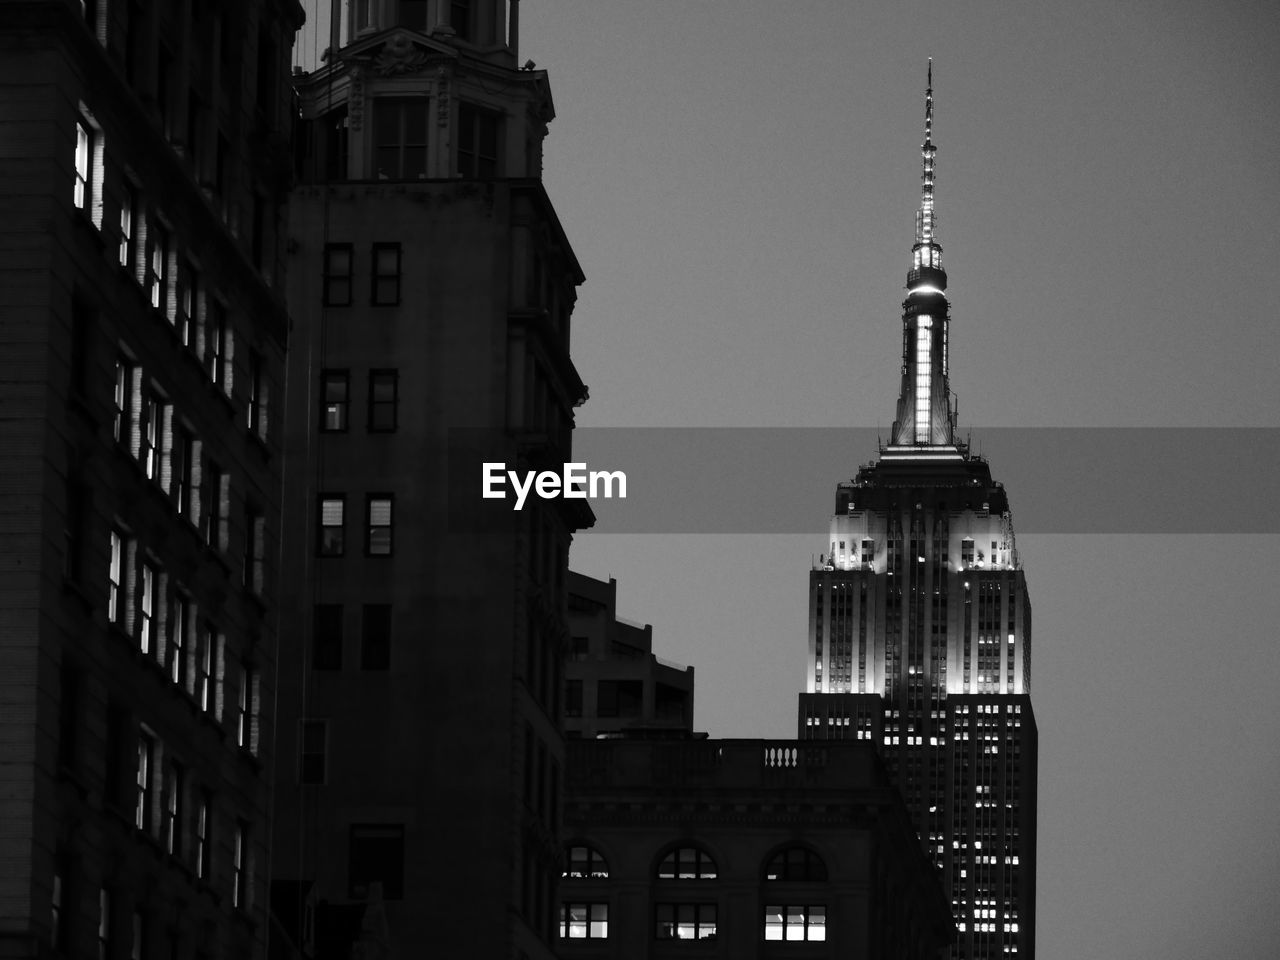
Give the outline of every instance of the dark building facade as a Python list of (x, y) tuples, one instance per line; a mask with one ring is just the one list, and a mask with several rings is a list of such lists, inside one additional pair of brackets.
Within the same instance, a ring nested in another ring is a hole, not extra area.
[(864, 957), (870, 960), (920, 960), (941, 956), (951, 937), (951, 918), (930, 864), (915, 842), (913, 826), (873, 744), (853, 741), (813, 743), (799, 741), (598, 739), (572, 741), (568, 748), (565, 871), (561, 883), (560, 952), (563, 959), (636, 960), (692, 955), (722, 958)]
[(564, 750), (560, 720), (566, 628), (566, 562), (572, 532), (593, 522), (585, 502), (531, 499), (519, 512), (502, 503), (492, 524), (469, 525), (457, 502), (480, 494), (483, 462), (504, 462), (510, 470), (570, 461), (574, 409), (587, 395), (570, 357), (570, 318), (582, 273), (540, 180), (542, 143), (555, 112), (545, 71), (519, 67), (515, 1), (352, 3), (339, 11), (330, 53), (315, 72), (294, 77), (300, 106), (300, 183), (290, 202), (289, 300), (294, 327), (290, 354), (284, 550), (291, 573), (285, 592), (279, 739), (273, 905), (294, 947), (316, 957), (409, 956), (423, 949), (450, 956), (550, 958), (553, 950)]
[(653, 654), (652, 626), (632, 624), (618, 617), (616, 606), (617, 583), (614, 579), (604, 582), (570, 571), (568, 585), (570, 643), (565, 666), (564, 725), (566, 736), (588, 738), (611, 734), (688, 735), (693, 730), (694, 668), (677, 666)]
[(276, 656), (276, 569), (280, 500), (279, 416), (287, 322), (281, 296), (281, 218), (289, 177), (289, 51), (304, 12), (294, 0), (194, 3), (4, 0), (0, 4), (0, 426), (0, 556), (5, 582), (0, 610), (0, 957), (260, 957), (265, 955), (270, 748)]
[(921, 841), (944, 881), (959, 934), (954, 958), (1034, 957), (1037, 735), (1030, 699), (1031, 609), (1005, 491), (992, 477), (988, 464), (958, 439), (949, 389), (949, 304), (934, 222), (931, 66), (923, 160), (923, 192), (903, 309), (903, 378), (891, 440), (873, 461), (837, 487), (828, 551), (810, 575), (807, 691), (799, 697), (799, 736), (808, 739), (862, 739), (877, 743), (912, 815)]

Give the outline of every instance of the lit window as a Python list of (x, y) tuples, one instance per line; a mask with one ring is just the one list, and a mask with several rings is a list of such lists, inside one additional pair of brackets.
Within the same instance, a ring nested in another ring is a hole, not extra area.
[(681, 939), (714, 939), (716, 935), (717, 908), (716, 904), (702, 903), (657, 903), (656, 908), (656, 936), (658, 940)]
[(258, 681), (257, 674), (253, 667), (246, 664), (241, 666), (240, 681), (238, 688), (236, 714), (237, 744), (241, 748), (256, 754), (255, 729), (257, 725), (258, 699), (257, 687)]
[(92, 167), (94, 134), (85, 119), (78, 119), (76, 123), (76, 141), (74, 163), (75, 169), (74, 204), (77, 208), (88, 211), (90, 206), (93, 181), (92, 176)]
[(154, 754), (154, 739), (146, 734), (142, 734), (139, 738), (137, 748), (136, 783), (135, 828), (150, 832), (152, 820), (151, 801), (151, 767)]
[(575, 845), (569, 847), (567, 853), (568, 866), (563, 874), (564, 878), (583, 879), (609, 878), (609, 869), (606, 860), (595, 848), (585, 845)]
[(463, 178), (489, 179), (497, 176), (498, 158), (499, 120), (496, 114), (467, 103), (460, 103), (459, 108), (457, 162), (457, 174)]
[(205, 625), (199, 633), (196, 655), (196, 671), (194, 693), (198, 708), (205, 713), (213, 710), (212, 684), (213, 680), (214, 650), (216, 643), (216, 635), (212, 627)]
[(327, 306), (349, 306), (352, 301), (352, 245), (348, 243), (342, 244), (326, 244), (324, 251), (323, 304)]
[(197, 442), (188, 430), (179, 425), (174, 430), (176, 437), (171, 456), (171, 490), (178, 514), (188, 518), (192, 523), (196, 522), (193, 500), (193, 491), (199, 480), (198, 448)]
[(377, 179), (403, 180), (424, 179), (426, 175), (428, 122), (426, 101), (422, 99), (402, 100), (380, 98), (374, 101), (375, 175)]
[(318, 552), (319, 556), (342, 556), (345, 548), (344, 535), (345, 495), (324, 494), (320, 497)]
[(198, 879), (208, 879), (210, 863), (210, 854), (212, 839), (212, 798), (208, 791), (203, 791), (197, 805), (195, 829), (196, 848), (195, 853), (195, 872)]
[(824, 881), (828, 878), (826, 866), (819, 856), (806, 848), (795, 846), (779, 852), (768, 863), (765, 874), (767, 881)]
[(608, 937), (608, 903), (599, 903), (566, 902), (561, 904), (560, 921), (560, 937), (568, 939), (604, 939)]
[(119, 226), (120, 234), (119, 259), (121, 266), (131, 271), (136, 268), (135, 251), (135, 219), (137, 207), (137, 195), (132, 186), (126, 183), (122, 188)]
[(372, 249), (372, 270), (371, 301), (372, 305), (398, 305), (400, 301), (401, 247), (400, 243), (374, 243)]
[(326, 370), (321, 372), (321, 397), (320, 428), (322, 432), (343, 432), (347, 430), (349, 406), (349, 374), (347, 370)]
[(181, 854), (182, 796), (184, 776), (184, 771), (179, 763), (171, 763), (166, 777), (164, 789), (164, 819), (162, 833), (166, 851), (170, 855), (177, 856)]
[(782, 940), (789, 941), (826, 941), (825, 906), (785, 905), (785, 906), (765, 906), (765, 939), (772, 941)]
[(230, 397), (232, 389), (233, 336), (227, 320), (227, 308), (223, 302), (215, 298), (208, 298), (206, 307), (207, 315), (204, 327), (203, 360), (211, 382), (221, 387), (226, 396)]
[(129, 360), (119, 357), (116, 361), (115, 377), (113, 435), (116, 441), (129, 448), (132, 440), (131, 429), (133, 421), (133, 398), (134, 366)]
[(687, 846), (674, 849), (667, 853), (661, 862), (658, 871), (658, 879), (715, 879), (717, 875), (716, 863), (709, 853), (697, 847)]
[(251, 351), (250, 358), (249, 396), (247, 408), (247, 425), (250, 432), (260, 440), (265, 442), (268, 434), (268, 423), (270, 388), (266, 378), (264, 358), (256, 351)]
[(108, 606), (108, 618), (110, 623), (117, 624), (122, 622), (124, 610), (123, 595), (123, 579), (125, 548), (125, 539), (119, 532), (111, 531), (110, 538), (109, 585)]
[(398, 372), (393, 369), (388, 370), (371, 370), (369, 374), (369, 389), (368, 428), (369, 432), (394, 432), (398, 424)]
[(154, 635), (157, 585), (158, 576), (155, 568), (150, 563), (143, 563), (141, 567), (141, 599), (138, 636), (140, 649), (143, 654), (150, 654)]
[(244, 910), (248, 905), (248, 846), (249, 838), (248, 824), (242, 820), (237, 820), (234, 837), (233, 850), (233, 867), (232, 904), (233, 908)]
[(366, 549), (369, 556), (391, 556), (393, 544), (392, 531), (392, 515), (393, 499), (391, 495), (370, 495), (367, 500), (367, 530)]
[(147, 272), (147, 283), (152, 307), (165, 313), (172, 322), (174, 318), (169, 299), (169, 236), (167, 230), (159, 223), (153, 221), (151, 225), (151, 250)]
[(191, 346), (193, 342), (193, 332), (198, 325), (199, 295), (199, 274), (189, 262), (182, 260), (178, 265), (176, 306), (177, 310), (175, 323), (180, 342), (185, 346)]
[(305, 719), (300, 722), (299, 782), (303, 784), (316, 784), (321, 785), (326, 782), (327, 752), (327, 722), (322, 720), (311, 720)]
[(380, 883), (382, 887), (382, 899), (399, 900), (403, 898), (404, 849), (404, 827), (400, 825), (366, 825), (352, 824), (350, 835), (349, 858), (349, 894), (352, 900), (364, 900), (373, 895), (373, 884)]

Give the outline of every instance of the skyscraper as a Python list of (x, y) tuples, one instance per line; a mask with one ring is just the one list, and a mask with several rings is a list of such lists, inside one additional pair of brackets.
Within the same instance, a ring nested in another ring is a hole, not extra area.
[(295, 0), (213, 3), (0, 0), (0, 451), (0, 568), (0, 956), (260, 958), (265, 954), (271, 701), (276, 663), (276, 544), (280, 512), (279, 417), (287, 318), (279, 290), (283, 258), (279, 216), (288, 184), (289, 52), (304, 11)]
[(458, 500), (480, 497), (482, 461), (503, 461), (513, 468), (570, 461), (574, 409), (587, 395), (570, 356), (570, 318), (582, 272), (541, 181), (542, 143), (555, 112), (546, 73), (518, 59), (517, 0), (335, 3), (329, 51), (316, 71), (297, 75), (302, 183), (291, 198), (290, 339), (284, 552), (292, 574), (285, 586), (279, 748), (273, 866), (276, 918), (303, 951), (319, 957), (408, 956), (428, 945), (438, 955), (548, 959), (552, 956), (564, 744), (560, 725), (567, 555), (572, 532), (593, 522), (584, 501), (532, 499), (519, 513), (504, 503), (493, 526), (468, 526)]
[(913, 816), (921, 842), (942, 874), (959, 933), (953, 957), (1034, 956), (1036, 764), (1036, 727), (1029, 698), (1031, 611), (1005, 490), (992, 477), (988, 464), (959, 439), (949, 387), (949, 306), (934, 213), (933, 95), (930, 65), (926, 102), (922, 189), (903, 310), (902, 381), (890, 442), (849, 481), (838, 483), (827, 551), (810, 575), (807, 691), (800, 696), (799, 737), (877, 740)]

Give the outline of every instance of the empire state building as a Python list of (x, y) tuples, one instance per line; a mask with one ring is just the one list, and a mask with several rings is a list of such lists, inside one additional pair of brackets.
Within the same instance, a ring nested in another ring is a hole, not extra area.
[(875, 739), (916, 823), (921, 843), (941, 873), (958, 931), (953, 958), (1034, 957), (1037, 733), (1030, 699), (1031, 611), (1005, 489), (959, 437), (949, 385), (949, 301), (934, 213), (933, 93), (930, 65), (926, 102), (922, 189), (902, 316), (902, 380), (890, 442), (851, 479), (838, 484), (827, 549), (810, 575), (807, 689), (800, 695), (798, 736), (804, 739)]

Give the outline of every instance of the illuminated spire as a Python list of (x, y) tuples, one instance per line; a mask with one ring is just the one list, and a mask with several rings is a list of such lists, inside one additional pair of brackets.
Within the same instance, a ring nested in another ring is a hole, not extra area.
[(925, 109), (925, 137), (922, 146), (922, 187), (920, 207), (916, 215), (915, 241), (912, 248), (912, 267), (907, 276), (908, 295), (903, 305), (903, 378), (889, 455), (930, 456), (960, 456), (955, 443), (955, 415), (949, 391), (949, 307), (946, 295), (947, 277), (941, 262), (942, 246), (937, 242), (934, 200), (936, 148), (932, 140), (933, 110), (932, 63), (929, 59)]
[(922, 161), (923, 165), (921, 206), (916, 219), (916, 243), (932, 243), (935, 235), (934, 204), (934, 172), (936, 149), (932, 142), (933, 102), (932, 79), (932, 61), (930, 57), (928, 65), (925, 118), (925, 138), (922, 147)]

